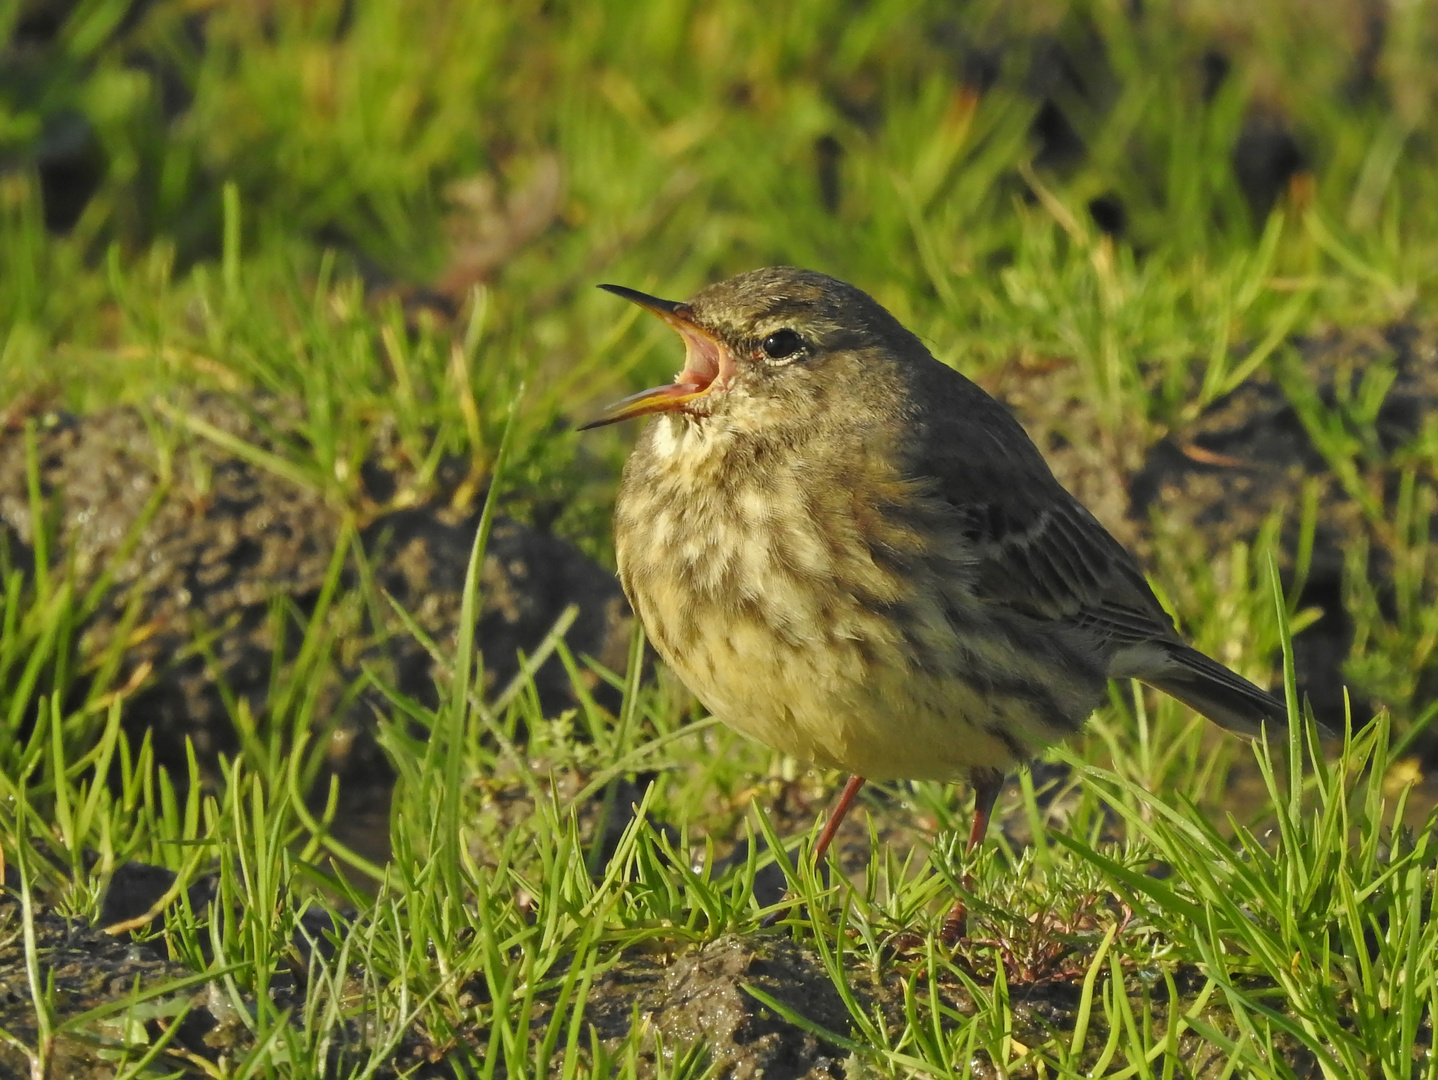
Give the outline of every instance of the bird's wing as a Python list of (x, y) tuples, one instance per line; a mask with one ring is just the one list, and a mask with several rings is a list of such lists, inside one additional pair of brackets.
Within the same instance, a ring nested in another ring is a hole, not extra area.
[(966, 543), (974, 567), (973, 590), (978, 599), (1003, 607), (1006, 612), (1079, 632), (1104, 643), (1111, 674), (1143, 679), (1227, 728), (1256, 736), (1265, 722), (1280, 723), (1286, 716), (1285, 703), (1183, 643), (1132, 557), (1054, 477), (1040, 453), (1008, 411), (961, 377), (928, 379), (930, 398), (944, 407), (924, 414), (938, 420), (917, 419), (919, 456), (913, 465)]
[(1175, 630), (1128, 553), (1073, 498), (1056, 485), (1041, 506), (1020, 494), (1003, 494), (980, 503), (949, 497), (977, 557), (975, 588), (979, 596), (1037, 620), (1064, 623), (1090, 630), (1117, 643), (1138, 643), (1172, 636)]
[(917, 469), (933, 483), (933, 494), (947, 506), (976, 559), (974, 589), (978, 597), (1039, 621), (1065, 623), (1107, 639), (1116, 646), (1176, 638), (1176, 631), (1129, 553), (1057, 481), (1018, 423), (993, 399), (975, 397), (962, 402), (961, 424), (941, 424), (925, 438)]

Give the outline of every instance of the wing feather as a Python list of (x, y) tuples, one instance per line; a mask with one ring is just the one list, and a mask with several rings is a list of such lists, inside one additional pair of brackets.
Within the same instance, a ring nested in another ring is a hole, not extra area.
[(970, 402), (966, 425), (986, 425), (993, 429), (980, 445), (964, 446), (969, 440), (948, 440), (936, 446), (930, 441), (915, 470), (931, 479), (934, 495), (951, 509), (955, 524), (969, 543), (975, 565), (974, 588), (978, 598), (1040, 622), (1066, 625), (1098, 636), (1109, 652), (1130, 645), (1157, 640), (1178, 642), (1175, 629), (1130, 555), (1055, 478), (1020, 426), (996, 403), (986, 398), (987, 409)]
[(1002, 610), (1004, 618), (1028, 618), (1064, 635), (1089, 642), (1096, 657), (1112, 676), (1138, 678), (1176, 697), (1225, 727), (1253, 737), (1264, 721), (1280, 722), (1286, 717), (1283, 702), (1184, 643), (1129, 552), (1059, 483), (1026, 433), (1006, 409), (961, 376), (924, 369), (917, 390), (932, 402), (941, 402), (948, 418), (920, 428), (913, 471), (932, 485), (931, 496), (946, 508), (971, 550), (975, 597)]

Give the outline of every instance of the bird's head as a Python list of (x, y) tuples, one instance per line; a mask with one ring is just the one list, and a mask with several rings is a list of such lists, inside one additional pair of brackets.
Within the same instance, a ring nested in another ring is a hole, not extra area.
[(843, 399), (853, 403), (858, 384), (883, 383), (887, 374), (875, 361), (923, 347), (886, 310), (861, 290), (825, 275), (788, 267), (773, 267), (749, 272), (708, 287), (686, 302), (667, 301), (618, 285), (600, 286), (652, 312), (680, 334), (686, 346), (686, 364), (671, 383), (647, 390), (606, 407), (584, 430), (654, 413), (680, 414), (699, 422), (724, 417), (751, 425), (773, 416), (797, 423), (822, 411), (827, 401)]

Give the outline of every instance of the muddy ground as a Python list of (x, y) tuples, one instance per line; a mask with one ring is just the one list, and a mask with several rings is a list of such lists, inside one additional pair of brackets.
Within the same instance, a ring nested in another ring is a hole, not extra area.
[[(124, 721), (132, 735), (150, 730), (163, 761), (177, 762), (189, 738), (207, 761), (236, 745), (229, 702), (245, 701), (258, 716), (266, 705), (274, 654), (294, 663), (300, 635), (276, 625), (274, 599), (282, 596), (300, 615), (314, 612), (346, 514), (320, 495), (177, 425), (155, 437), (164, 417), (124, 407), (84, 418), (47, 412), (12, 422), (0, 446), (0, 534), (12, 564), (33, 569), (35, 517), (27, 483), (27, 459), (35, 462), (52, 539), (51, 563), (98, 596), (77, 640), (81, 658), (102, 656), (122, 634), (120, 681), (137, 681)], [(1301, 676), (1320, 716), (1340, 707), (1341, 667), (1352, 642), (1353, 620), (1343, 608), (1345, 553), (1355, 542), (1369, 545), (1369, 571), (1382, 588), (1386, 541), (1313, 443), (1276, 375), (1259, 374), (1204, 411), (1192, 424), (1127, 459), (1104, 458), (1072, 371), (1061, 366), (1040, 372), (1001, 372), (990, 388), (1009, 400), (1064, 479), (1116, 533), (1145, 555), (1178, 537), (1216, 556), (1237, 540), (1251, 540), (1274, 512), (1284, 512), (1282, 566), (1291, 573), (1295, 511), (1305, 483), (1315, 485), (1324, 508), (1303, 597), (1324, 613), (1296, 642)], [(844, 1076), (846, 1052), (764, 1009), (742, 986), (757, 985), (814, 1022), (847, 1038), (846, 1013), (817, 957), (780, 935), (677, 952), (619, 957), (593, 993), (591, 1016), (605, 1038), (620, 1039), (639, 1001), (659, 1036), (653, 1054), (700, 1039), (739, 1076)], [(478, 639), (496, 688), (513, 676), (515, 650), (532, 651), (569, 604), (580, 609), (567, 637), (572, 648), (620, 668), (632, 624), (612, 574), (556, 536), (501, 518), (486, 558)], [(458, 471), (425, 502), (395, 510), (372, 498), (355, 532), (375, 582), (407, 608), (435, 642), (454, 641), (465, 564), (478, 518), (478, 497), (457, 505)], [(1377, 416), (1375, 454), (1361, 463), (1363, 481), (1387, 503), (1397, 493), (1400, 447), (1429, 428), (1438, 396), (1438, 335), (1428, 328), (1403, 325), (1300, 342), (1298, 352), (1320, 398), (1334, 409), (1350, 398), (1354, 381), (1382, 365), (1394, 376)], [(337, 641), (318, 720), (329, 740), (331, 765), (366, 802), (382, 805), (391, 777), (373, 740), (370, 702), (345, 697), (345, 683), (365, 664), (421, 700), (436, 701), (437, 664), (402, 628), (375, 616), (380, 606), (340, 603), (324, 616)], [(41, 912), (41, 956), (71, 1016), (142, 986), (189, 974), (147, 946)], [(254, 446), (278, 452), (295, 439), (291, 407), (277, 400), (244, 405), (210, 394), (188, 403), (187, 413)], [(246, 1036), (212, 986), (179, 993), (149, 1021), (160, 1032), (171, 1015), (195, 1054)], [(4, 900), (0, 984), (6, 1029), (24, 1036), (29, 993), (15, 931), (18, 910), (11, 891)], [(1026, 985), (1009, 980), (1039, 1036), (1049, 1026), (1063, 1029), (1074, 980), (1050, 975)], [(130, 866), (117, 876), (101, 925), (143, 912), (168, 884), (165, 871)], [(886, 1009), (916, 972), (899, 961), (885, 974), (852, 972), (856, 987)], [(805, 828), (825, 797), (801, 784), (782, 791), (775, 807), (778, 821)], [(881, 802), (870, 809), (888, 843), (913, 844), (921, 831), (897, 806), (890, 821)], [(547, 711), (570, 703), (567, 675), (550, 664), (536, 678)], [(858, 871), (869, 854), (867, 827), (855, 821), (838, 840), (841, 856)], [(506, 815), (523, 813), (526, 796), (497, 779), (490, 808), (501, 828)], [(63, 1051), (73, 1075), (107, 1075), (81, 1039)], [(426, 1062), (432, 1053), (417, 1033), (395, 1068)], [(373, 486), (393, 491), (394, 479), (378, 459), (367, 471)], [(386, 817), (376, 814), (369, 849), (383, 858)], [(340, 593), (358, 588), (353, 565), (346, 565)], [(783, 884), (775, 876), (760, 883), (775, 898)], [(1392, 702), (1410, 716), (1424, 701)]]
[[(384, 503), (401, 485), (381, 453), (365, 464), (358, 508), (339, 506), (318, 489), (285, 479), (159, 412), (120, 408), (85, 417), (52, 412), (12, 417), (0, 443), (0, 548), (15, 566), (33, 565), (36, 517), (26, 477), (33, 457), (54, 572), (67, 575), (77, 595), (99, 591), (77, 643), (81, 670), (90, 671), (121, 640), (116, 684), (139, 687), (126, 706), (125, 726), (134, 735), (151, 731), (160, 763), (184, 770), (186, 738), (206, 764), (237, 747), (233, 711), (242, 705), (264, 724), (276, 652), (288, 666), (298, 655), (348, 520), (355, 516), (355, 545), (341, 570), (338, 597), (315, 629), (334, 634), (331, 663), (303, 673), (325, 680), (317, 716), (327, 738), (330, 768), (350, 780), (380, 780), (385, 768), (370, 736), (376, 696), (347, 700), (344, 692), (366, 668), (389, 687), (433, 707), (440, 666), (381, 598), (392, 597), (433, 641), (453, 654), (464, 578), (482, 507), (483, 491), (465, 493), (466, 472), (457, 465), (444, 469), (423, 502), (397, 506)], [(500, 515), (490, 537), (481, 579), (483, 605), (476, 627), (490, 689), (503, 688), (517, 673), (517, 653), (533, 654), (571, 604), (579, 611), (565, 638), (573, 652), (622, 671), (627, 657), (631, 618), (614, 576), (558, 538)], [(267, 454), (286, 455), (298, 439), (293, 403), (201, 395), (185, 404), (185, 417)], [(569, 677), (556, 657), (534, 673), (540, 700), (549, 713), (574, 703)], [(603, 699), (608, 689), (592, 678), (588, 687)]]
[[(132, 737), (150, 731), (162, 764), (183, 765), (186, 739), (207, 765), (237, 745), (232, 710), (243, 706), (265, 723), (274, 656), (289, 675), (300, 658), (300, 629), (318, 609), (335, 547), (352, 519), (368, 579), (349, 558), (321, 628), (334, 639), (312, 721), (356, 805), (383, 806), (391, 775), (373, 736), (374, 698), (345, 692), (362, 669), (411, 697), (433, 703), (443, 669), (375, 596), (391, 595), (442, 648), (455, 640), (463, 577), (482, 501), (461, 463), (444, 469), (416, 504), (394, 501), (406, 478), (378, 445), (354, 505), (338, 506), (317, 488), (285, 479), (155, 409), (120, 408), (84, 417), (13, 405), (0, 412), (0, 560), (34, 573), (37, 511), (50, 537), (48, 564), (93, 598), (75, 644), (77, 669), (93, 677), (106, 656), (119, 658), (114, 684), (134, 683), (123, 720)], [(1355, 637), (1345, 552), (1368, 550), (1362, 571), (1391, 609), (1394, 536), (1361, 507), (1364, 491), (1389, 521), (1403, 483), (1403, 446), (1432, 432), (1438, 392), (1438, 335), (1431, 326), (1399, 323), (1297, 341), (1294, 371), (1265, 370), (1161, 440), (1116, 440), (1103, 430), (1073, 364), (1013, 365), (986, 382), (1017, 411), (1065, 484), (1146, 560), (1176, 545), (1211, 560), (1282, 512), (1280, 567), (1291, 575), (1305, 486), (1322, 507), (1302, 599), (1322, 614), (1295, 642), (1300, 680), (1322, 719), (1341, 717), (1344, 674)], [(592, 995), (589, 1015), (608, 1041), (623, 1037), (637, 1010), (660, 1036), (645, 1048), (651, 1058), (699, 1038), (733, 1078), (852, 1076), (844, 1047), (784, 1021), (743, 989), (750, 984), (839, 1036), (854, 1037), (830, 975), (816, 955), (776, 932), (689, 949), (619, 955)], [(622, 669), (631, 620), (611, 573), (547, 531), (502, 517), (489, 544), (477, 636), (494, 690), (514, 676), (516, 650), (532, 651), (571, 603), (579, 610), (567, 638), (571, 650)], [(40, 978), (54, 980), (61, 1020), (191, 974), (144, 939), (156, 926), (111, 936), (101, 928), (143, 914), (169, 885), (168, 871), (135, 866), (117, 872), (96, 927), (42, 909), (33, 921)], [(943, 25), (933, 34), (979, 94), (1016, 60), (1036, 109), (1031, 133), (1037, 169), (1063, 171), (1087, 152), (1061, 103), (1075, 96), (1100, 112), (1114, 89), (1100, 43), (1073, 35), (981, 46)], [(1254, 105), (1232, 154), (1233, 169), (1257, 223), (1310, 166), (1297, 127), (1271, 103)], [(207, 982), (160, 997), (143, 1021), (152, 1039), (176, 1026), (174, 1047), (209, 1061), (249, 1045), (237, 1012), (250, 1004)], [(105, 173), (104, 146), (76, 115), (38, 160), (47, 227), (62, 233), (76, 222)], [(545, 211), (517, 229), (512, 205), (499, 208), (504, 241), (470, 236), (431, 288), (381, 283), (451, 316), (475, 281), (492, 278), (506, 257), (554, 223), (556, 198), (536, 199)], [(179, 404), (182, 412), (267, 454), (304, 459), (295, 402), (203, 395)], [(13, 872), (0, 891), (0, 1028), (33, 1045), (36, 1029)], [(1063, 962), (1049, 971), (1010, 973), (1020, 1043), (1071, 1030), (1076, 987)], [(1341, 477), (1290, 400), (1294, 376), (1362, 443), (1363, 451)], [(924, 978), (918, 963), (899, 956), (884, 971), (848, 970), (854, 992), (897, 1027), (905, 982)], [(54, 1076), (113, 1076), (96, 1040), (120, 1034), (113, 1017), (57, 1041)], [(1438, 696), (1438, 671), (1425, 671), (1401, 701), (1386, 686), (1357, 684), (1356, 717), (1383, 703), (1410, 719)], [(64, 3), (27, 3), (21, 33), (39, 71), (65, 22)], [(1381, 16), (1365, 22), (1351, 81), (1354, 98), (1380, 93)], [(831, 209), (843, 199), (843, 144), (824, 134), (814, 142), (818, 192)], [(451, 1075), (417, 1031), (396, 1052), (389, 1074)], [(777, 796), (780, 826), (807, 827), (825, 794), (799, 783)], [(1351, 414), (1354, 388), (1375, 371), (1393, 375), (1370, 431)], [(553, 662), (535, 676), (547, 712), (570, 703), (568, 676)], [(1100, 194), (1087, 208), (1100, 231), (1122, 239), (1127, 212), (1114, 197)], [(383, 859), (389, 819), (376, 812), (347, 841)], [(870, 849), (866, 827), (851, 820), (837, 845), (849, 868), (860, 868)], [(922, 826), (876, 802), (881, 837), (910, 844)], [(1205, 96), (1231, 75), (1235, 62), (1218, 46), (1202, 57)], [(847, 115), (878, 117), (877, 91), (839, 86)], [(499, 780), (489, 809), (497, 819), (525, 812), (524, 794)], [(29, 1075), (29, 1062), (0, 1040), (0, 1078)], [(336, 1054), (336, 1070), (364, 1056), (362, 1031)], [(1192, 1076), (1221, 1074), (1193, 1045), (1185, 1055)], [(1418, 746), (1422, 773), (1438, 773), (1432, 742)], [(1169, 1002), (1135, 1000), (1161, 1024)], [(963, 1014), (963, 989), (946, 985), (941, 993)], [(33, 465), (43, 500), (35, 507), (27, 482)], [(1193, 972), (1177, 973), (1180, 995), (1194, 991)], [(1289, 1062), (1300, 1077), (1314, 1068), (1295, 1051)], [(291, 982), (276, 989), (291, 1004), (303, 990)]]

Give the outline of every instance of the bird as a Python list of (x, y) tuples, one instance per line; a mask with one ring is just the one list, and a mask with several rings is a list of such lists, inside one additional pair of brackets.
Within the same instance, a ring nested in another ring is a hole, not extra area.
[[(1184, 642), (1133, 557), (1059, 481), (1010, 410), (955, 369), (937, 360), (920, 339), (863, 289), (815, 271), (779, 266), (740, 273), (677, 303), (618, 285), (599, 286), (658, 316), (685, 345), (685, 364), (673, 381), (609, 405), (581, 429), (650, 416), (623, 469), (613, 516), (619, 580), (654, 649), (711, 714), (751, 738), (803, 761), (850, 775), (812, 852), (817, 867), (864, 782), (870, 780), (967, 781), (975, 795), (968, 850), (981, 845), (1005, 777), (1049, 746), (1076, 734), (1106, 696), (1109, 679), (1138, 679), (1228, 729), (1253, 739), (1288, 717), (1284, 702)], [(942, 924), (946, 939), (963, 931), (961, 901)]]

